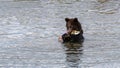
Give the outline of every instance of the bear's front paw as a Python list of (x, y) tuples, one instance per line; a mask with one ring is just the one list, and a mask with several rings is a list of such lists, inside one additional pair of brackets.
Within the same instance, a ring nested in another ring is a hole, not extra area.
[(62, 36), (59, 36), (58, 40), (59, 42), (63, 42)]

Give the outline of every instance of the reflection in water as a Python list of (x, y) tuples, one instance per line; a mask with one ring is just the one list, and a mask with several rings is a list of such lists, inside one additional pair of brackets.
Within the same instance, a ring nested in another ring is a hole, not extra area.
[(79, 66), (80, 61), (81, 62), (80, 58), (82, 54), (82, 43), (68, 43), (64, 44), (64, 46), (66, 54), (66, 59), (67, 67), (70, 68), (78, 68)]

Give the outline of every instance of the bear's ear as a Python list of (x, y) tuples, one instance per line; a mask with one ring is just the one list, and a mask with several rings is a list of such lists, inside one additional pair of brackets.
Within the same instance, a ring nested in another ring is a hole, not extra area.
[(74, 22), (78, 22), (78, 19), (76, 18), (74, 18)]
[(65, 21), (68, 22), (69, 20), (69, 18), (65, 18)]

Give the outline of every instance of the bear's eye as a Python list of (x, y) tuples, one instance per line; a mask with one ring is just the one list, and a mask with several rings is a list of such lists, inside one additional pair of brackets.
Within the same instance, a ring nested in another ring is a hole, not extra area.
[(73, 28), (73, 26), (68, 27), (71, 28)]

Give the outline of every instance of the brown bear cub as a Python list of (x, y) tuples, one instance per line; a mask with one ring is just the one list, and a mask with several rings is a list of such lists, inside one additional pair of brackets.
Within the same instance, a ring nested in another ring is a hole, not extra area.
[(73, 18), (69, 19), (70, 18), (65, 18), (66, 24), (67, 32), (62, 35), (61, 38), (58, 39), (62, 39), (63, 43), (68, 42), (75, 42), (73, 43), (79, 42), (83, 42), (84, 40), (82, 27), (80, 23), (77, 18)]

